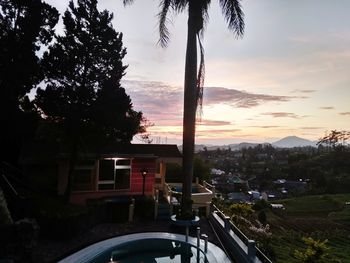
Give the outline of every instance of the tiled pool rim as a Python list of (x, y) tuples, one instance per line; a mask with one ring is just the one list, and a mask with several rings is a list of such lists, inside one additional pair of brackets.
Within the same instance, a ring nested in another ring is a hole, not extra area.
[[(81, 263), (88, 262), (94, 258), (98, 255), (113, 247), (120, 245), (124, 243), (133, 241), (149, 239), (158, 239), (171, 240), (185, 242), (185, 235), (163, 232), (146, 232), (144, 233), (139, 233), (120, 236), (108, 239), (91, 245), (59, 261), (58, 263), (74, 263), (78, 262)], [(206, 255), (209, 263), (227, 263), (231, 262), (222, 249), (213, 244), (208, 241), (208, 249)], [(189, 237), (187, 244), (188, 243), (195, 247), (196, 247), (197, 243), (197, 238)], [(204, 242), (205, 241), (201, 240), (200, 247), (201, 250), (204, 250)]]

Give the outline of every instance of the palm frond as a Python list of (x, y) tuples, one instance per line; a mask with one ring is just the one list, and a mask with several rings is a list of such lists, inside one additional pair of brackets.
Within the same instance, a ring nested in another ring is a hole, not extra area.
[(169, 9), (171, 6), (173, 1), (171, 0), (162, 0), (159, 5), (161, 9), (159, 13), (158, 12), (159, 24), (159, 39), (158, 43), (164, 48), (167, 47), (170, 37), (170, 33), (167, 27), (167, 25), (169, 22), (169, 20), (167, 16), (169, 11)]
[(200, 60), (197, 78), (197, 115), (199, 120), (201, 120), (202, 115), (203, 95), (204, 86), (205, 72), (204, 50), (201, 40), (201, 37), (199, 33), (198, 32), (197, 36), (200, 49)]
[(173, 3), (173, 8), (176, 13), (180, 13), (183, 12), (188, 4), (189, 0), (174, 0)]
[(244, 15), (240, 2), (240, 0), (219, 0), (222, 11), (228, 24), (228, 28), (234, 32), (235, 33), (237, 37), (242, 37), (244, 33), (244, 29), (245, 25), (244, 20)]
[(123, 0), (123, 2), (124, 6), (128, 5), (133, 4), (134, 0)]

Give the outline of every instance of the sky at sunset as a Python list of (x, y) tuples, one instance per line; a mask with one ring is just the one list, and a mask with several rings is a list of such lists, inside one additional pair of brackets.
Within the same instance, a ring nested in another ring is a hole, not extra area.
[[(225, 144), (241, 142), (271, 142), (289, 135), (296, 135), (307, 139), (316, 140), (332, 129), (350, 130), (350, 0), (243, 0), (242, 4), (245, 14), (246, 29), (243, 39), (236, 39), (228, 29), (217, 1), (213, 0), (211, 5), (209, 22), (205, 31), (204, 40), (206, 72), (202, 120), (197, 127), (196, 144)], [(123, 42), (128, 51), (123, 63), (130, 65), (121, 83), (131, 97), (135, 110), (141, 110), (154, 126), (148, 129), (155, 142), (181, 144), (182, 130), (183, 81), (186, 40), (186, 15), (169, 15), (173, 22), (169, 26), (171, 38), (168, 48), (164, 49), (157, 45), (158, 37), (157, 18), (159, 0), (135, 0), (133, 5), (124, 7), (121, 0), (99, 0), (99, 10), (106, 9), (114, 13), (113, 25), (116, 30), (123, 33)], [(46, 0), (62, 14), (67, 7), (68, 0)], [(62, 20), (56, 33), (62, 33)]]

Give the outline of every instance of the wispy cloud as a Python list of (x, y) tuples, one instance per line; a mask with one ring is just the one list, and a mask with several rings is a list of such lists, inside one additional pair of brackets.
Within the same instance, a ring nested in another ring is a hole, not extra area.
[(350, 112), (340, 112), (339, 115), (344, 115), (342, 116), (350, 115)]
[(215, 129), (211, 130), (200, 130), (196, 131), (196, 137), (201, 138), (226, 138), (234, 136), (237, 132), (241, 131), (241, 129)]
[(292, 93), (312, 93), (316, 92), (316, 90), (310, 89), (295, 89), (290, 92)]
[[(145, 116), (156, 125), (182, 125), (183, 93), (182, 87), (174, 86), (155, 81), (127, 80), (123, 80), (122, 84), (132, 99), (135, 109), (142, 110)], [(205, 87), (204, 92), (204, 106), (212, 106), (218, 104), (223, 104), (238, 108), (251, 108), (270, 102), (287, 102), (296, 97), (288, 96), (280, 96), (265, 94), (261, 94), (251, 93), (234, 89), (230, 89), (222, 87)], [(233, 123), (228, 121), (212, 120), (204, 120), (198, 125), (205, 126), (214, 126), (229, 125)]]
[(270, 116), (274, 118), (291, 118), (298, 119), (302, 117), (307, 117), (305, 116), (300, 116), (293, 113), (287, 112), (265, 112), (267, 113), (263, 113), (260, 115), (265, 115)]
[(267, 129), (276, 128), (280, 128), (283, 126), (268, 125), (262, 125), (260, 126), (249, 126), (251, 127), (258, 128)]
[(296, 97), (288, 96), (280, 96), (274, 95), (253, 93), (249, 93), (245, 91), (241, 91), (234, 89), (230, 89), (222, 87), (207, 87), (204, 91), (204, 101), (205, 105), (222, 104), (229, 105), (233, 107), (244, 108), (250, 108), (258, 106), (267, 102), (286, 102)]
[(231, 125), (232, 123), (233, 122), (225, 121), (213, 120), (203, 119), (205, 120), (201, 120), (198, 124), (198, 125), (207, 126), (218, 126)]
[(123, 80), (122, 84), (126, 91), (130, 96), (134, 105), (134, 108), (142, 111), (147, 118), (156, 125), (169, 125), (180, 124), (182, 119), (182, 90), (178, 87), (172, 86), (161, 82), (151, 81), (127, 80)]
[(308, 130), (316, 130), (325, 129), (325, 127), (299, 127), (299, 129)]
[(324, 107), (319, 107), (319, 109), (326, 110), (332, 110), (335, 108), (332, 106), (322, 106)]

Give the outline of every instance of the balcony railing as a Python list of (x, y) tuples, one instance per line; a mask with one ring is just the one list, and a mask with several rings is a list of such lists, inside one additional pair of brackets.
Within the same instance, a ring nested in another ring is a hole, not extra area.
[(228, 217), (221, 211), (217, 207), (213, 205), (211, 215), (209, 220), (215, 231), (218, 235), (226, 250), (230, 255), (233, 258), (238, 262), (250, 263), (254, 262), (255, 263), (273, 263), (256, 245), (255, 241), (250, 239), (236, 226), (232, 222), (229, 217)]

